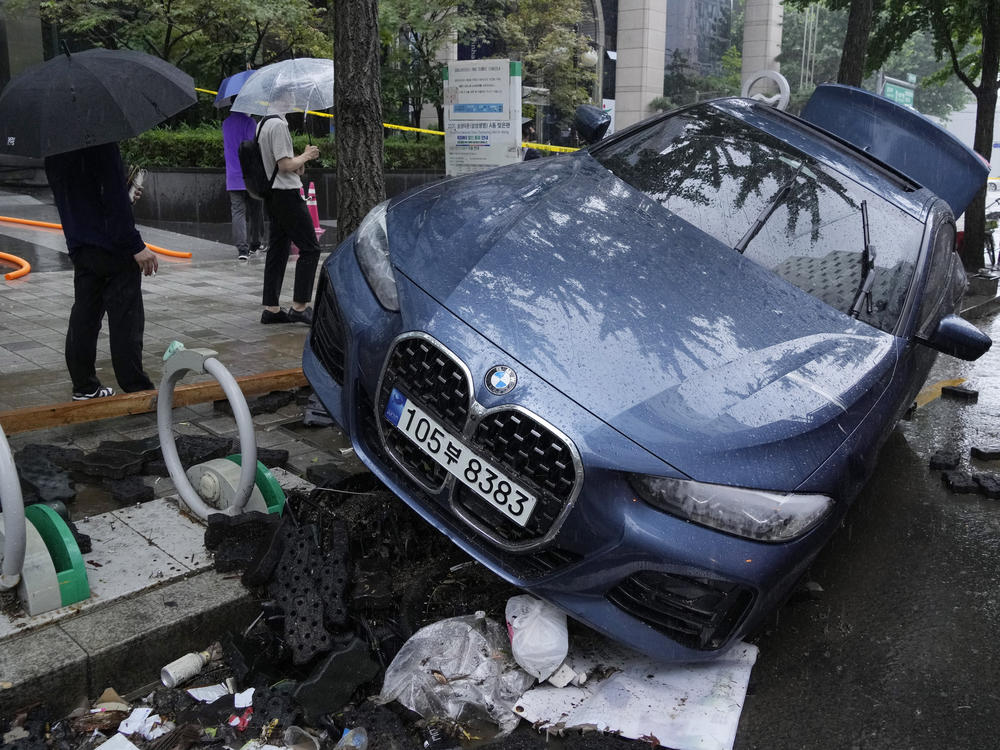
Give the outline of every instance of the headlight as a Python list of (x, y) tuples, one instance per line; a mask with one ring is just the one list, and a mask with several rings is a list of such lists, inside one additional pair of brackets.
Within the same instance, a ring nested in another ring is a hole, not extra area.
[(758, 541), (779, 542), (791, 540), (803, 534), (817, 524), (832, 509), (833, 501), (827, 496), (814, 494), (777, 493), (654, 476), (630, 475), (631, 484), (642, 499), (654, 506), (684, 519), (729, 533)]
[(374, 207), (364, 218), (355, 234), (354, 246), (355, 254), (361, 270), (375, 297), (384, 308), (391, 311), (399, 311), (398, 291), (389, 255), (389, 248), (386, 225), (386, 211), (388, 200)]

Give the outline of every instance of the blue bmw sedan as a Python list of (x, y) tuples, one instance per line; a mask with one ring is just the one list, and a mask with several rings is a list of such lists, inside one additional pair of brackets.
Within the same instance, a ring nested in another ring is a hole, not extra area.
[[(801, 119), (749, 99), (718, 99), (655, 117), (572, 155), (539, 159), (418, 188), (377, 206), (324, 264), (303, 368), (313, 388), (375, 475), (426, 521), (501, 577), (554, 604), (593, 628), (659, 659), (686, 661), (709, 659), (752, 632), (791, 592), (874, 468), (879, 447), (913, 401), (938, 351), (972, 360), (989, 348), (990, 340), (954, 313), (966, 283), (956, 252), (954, 219), (986, 180), (987, 169), (970, 151), (934, 127), (914, 131), (911, 114), (863, 92), (834, 87)], [(858, 124), (868, 118), (873, 134), (920, 133), (921, 164), (950, 162), (954, 185), (937, 182), (895, 155), (899, 142), (858, 143)]]

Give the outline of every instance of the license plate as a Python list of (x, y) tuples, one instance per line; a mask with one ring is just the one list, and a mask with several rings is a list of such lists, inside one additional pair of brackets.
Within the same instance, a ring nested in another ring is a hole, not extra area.
[(512, 479), (496, 466), (476, 453), (469, 447), (446, 431), (438, 421), (408, 399), (398, 389), (393, 389), (384, 413), (385, 418), (418, 446), (423, 452), (477, 495), (522, 527), (526, 525), (536, 504), (536, 497)]

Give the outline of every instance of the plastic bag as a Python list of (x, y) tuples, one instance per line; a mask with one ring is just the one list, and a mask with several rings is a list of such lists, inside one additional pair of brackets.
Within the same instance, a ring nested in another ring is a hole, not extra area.
[(508, 600), (505, 611), (507, 626), (514, 658), (520, 666), (540, 681), (546, 680), (563, 664), (568, 652), (568, 637), (565, 613), (548, 603), (528, 595), (517, 595)]
[(378, 703), (386, 703), (395, 700), (426, 718), (449, 718), (459, 723), (495, 722), (500, 728), (501, 736), (513, 731), (520, 719), (512, 710), (516, 701), (535, 680), (516, 665), (511, 655), (508, 641), (501, 625), (479, 612), (474, 615), (446, 619), (422, 628), (407, 641), (387, 669)]

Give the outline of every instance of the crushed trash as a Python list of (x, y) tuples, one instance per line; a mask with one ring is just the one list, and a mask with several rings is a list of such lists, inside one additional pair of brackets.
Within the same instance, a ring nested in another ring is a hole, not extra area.
[(690, 664), (663, 664), (609, 641), (601, 641), (599, 650), (583, 650), (572, 657), (592, 677), (583, 686), (558, 688), (547, 685), (539, 685), (525, 692), (516, 703), (515, 712), (538, 728), (557, 734), (573, 729), (588, 728), (679, 750), (732, 750), (751, 671), (758, 653), (757, 646), (740, 643), (714, 661)]
[(511, 655), (507, 638), (501, 626), (481, 612), (474, 615), (450, 618), (425, 626), (406, 642), (387, 669), (381, 693), (377, 699), (381, 704), (397, 701), (428, 719), (447, 717), (459, 723), (476, 724), (488, 719), (500, 727), (500, 737), (509, 734), (518, 724), (519, 718), (513, 711), (514, 703), (534, 681), (533, 677), (518, 666)]

